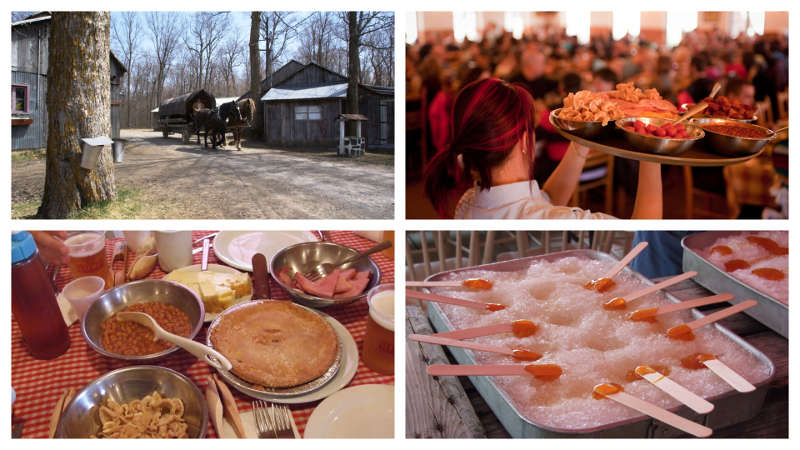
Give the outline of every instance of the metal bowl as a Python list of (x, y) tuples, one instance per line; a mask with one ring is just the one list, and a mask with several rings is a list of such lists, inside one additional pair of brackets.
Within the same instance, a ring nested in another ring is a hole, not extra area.
[(187, 432), (190, 438), (201, 438), (205, 437), (208, 421), (208, 409), (203, 395), (196, 385), (185, 376), (173, 370), (158, 366), (130, 366), (112, 371), (94, 380), (75, 396), (65, 409), (57, 428), (55, 436), (59, 438), (85, 438), (96, 435), (101, 429), (99, 409), (109, 398), (120, 404), (127, 403), (144, 397), (156, 391), (162, 396), (182, 399), (184, 406), (184, 419), (188, 425)]
[[(608, 130), (601, 121), (582, 121), (565, 119), (559, 118), (558, 114), (561, 112), (562, 108), (559, 108), (552, 111), (550, 115), (552, 122), (559, 128), (570, 133), (583, 138), (588, 139), (596, 138)], [(606, 123), (611, 124), (615, 122), (613, 120)]]
[(114, 314), (133, 304), (153, 302), (162, 302), (173, 306), (184, 312), (188, 317), (193, 327), (188, 338), (192, 340), (202, 327), (205, 314), (203, 302), (193, 291), (182, 285), (174, 282), (158, 279), (145, 279), (127, 283), (107, 291), (93, 303), (86, 312), (81, 323), (81, 330), (86, 341), (94, 350), (105, 356), (123, 360), (142, 362), (151, 362), (159, 359), (179, 349), (175, 346), (154, 354), (140, 356), (115, 354), (102, 347), (102, 338), (101, 324)]
[[(291, 267), (292, 273), (297, 272), (305, 273), (311, 271), (320, 263), (330, 263), (334, 264), (346, 258), (358, 254), (357, 250), (331, 242), (306, 242), (292, 245), (281, 250), (274, 255), (270, 262), (270, 273), (275, 274), (279, 273), (281, 268), (287, 266)], [(347, 266), (354, 268), (358, 271), (363, 271), (367, 270), (371, 272), (371, 278), (363, 293), (357, 296), (338, 299), (331, 299), (318, 297), (301, 292), (286, 285), (275, 275), (275, 280), (300, 304), (314, 308), (322, 308), (331, 306), (348, 304), (365, 296), (370, 289), (380, 283), (381, 276), (379, 267), (371, 258), (367, 257)]]
[[(754, 122), (758, 119), (757, 115), (753, 115), (753, 117), (749, 119), (737, 119), (725, 117), (711, 116), (707, 115), (701, 112), (693, 117), (697, 119), (710, 118), (726, 119), (746, 123), (750, 123)], [(679, 109), (680, 113), (686, 112), (690, 106), (694, 106), (694, 104), (683, 103)]]
[(685, 127), (690, 137), (681, 139), (677, 138), (660, 137), (637, 133), (624, 127), (631, 125), (638, 120), (648, 125), (660, 126), (666, 123), (670, 123), (675, 122), (675, 120), (664, 118), (636, 117), (616, 120), (616, 127), (624, 133), (626, 140), (638, 150), (650, 153), (670, 155), (677, 155), (687, 150), (697, 141), (703, 138), (705, 134), (701, 128), (695, 125), (685, 124)]
[(703, 128), (706, 134), (706, 141), (713, 151), (728, 156), (738, 157), (757, 153), (768, 143), (775, 137), (775, 133), (770, 129), (756, 125), (741, 122), (733, 119), (711, 118), (692, 119), (693, 123), (701, 127), (711, 124), (728, 125), (734, 125), (746, 128), (758, 129), (767, 132), (769, 136), (762, 138), (755, 138), (739, 137), (722, 134)]

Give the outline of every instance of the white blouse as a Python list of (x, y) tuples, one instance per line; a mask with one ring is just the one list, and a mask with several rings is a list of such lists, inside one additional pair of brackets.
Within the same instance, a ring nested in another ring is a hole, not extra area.
[(604, 213), (592, 212), (575, 207), (559, 206), (552, 205), (546, 193), (540, 190), (536, 181), (532, 180), (491, 187), (491, 190), (482, 190), (478, 187), (469, 188), (461, 197), (456, 207), (455, 214), (455, 219), (614, 219), (614, 217)]

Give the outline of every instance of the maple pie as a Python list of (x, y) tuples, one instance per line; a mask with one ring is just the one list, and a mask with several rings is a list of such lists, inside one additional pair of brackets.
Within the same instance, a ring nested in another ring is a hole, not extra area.
[(338, 339), (331, 325), (321, 316), (289, 301), (268, 300), (249, 304), (229, 311), (222, 315), (211, 333), (211, 345), (230, 360), (234, 374), (246, 381), (269, 388), (281, 388), (299, 385), (321, 377), (334, 363), (339, 351)]

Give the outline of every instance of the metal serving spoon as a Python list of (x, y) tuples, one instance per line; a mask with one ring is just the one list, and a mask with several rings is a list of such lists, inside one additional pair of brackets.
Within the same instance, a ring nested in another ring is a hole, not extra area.
[(336, 269), (360, 260), (361, 259), (369, 255), (386, 249), (392, 246), (392, 241), (384, 241), (371, 248), (336, 263), (321, 263), (303, 275), (311, 281), (316, 281), (326, 276)]

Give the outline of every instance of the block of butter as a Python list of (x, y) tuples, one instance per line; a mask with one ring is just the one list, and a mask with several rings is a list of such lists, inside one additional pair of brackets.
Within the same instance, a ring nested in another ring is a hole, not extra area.
[(222, 311), (233, 304), (238, 298), (252, 294), (252, 289), (250, 279), (247, 273), (225, 273), (213, 271), (193, 271), (177, 270), (168, 274), (165, 279), (182, 284), (195, 292), (203, 300), (206, 313), (217, 313)]

